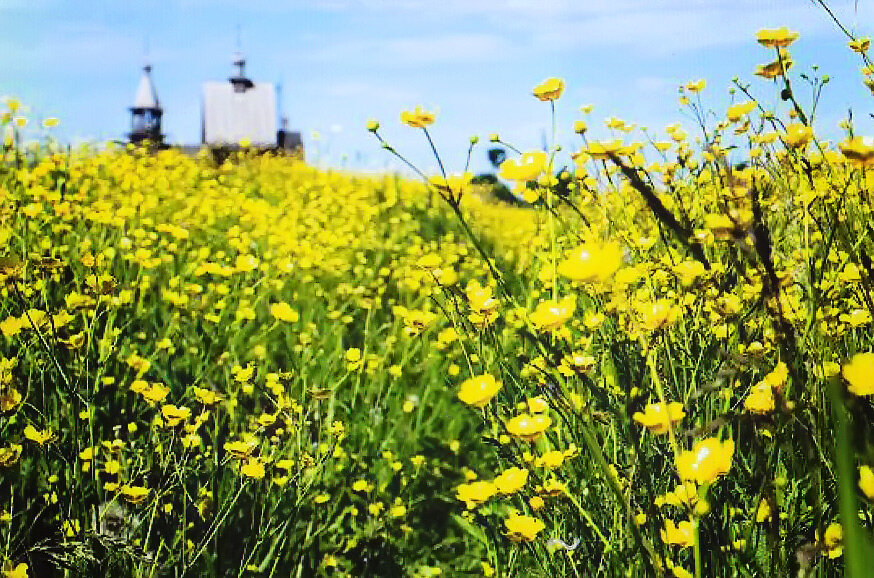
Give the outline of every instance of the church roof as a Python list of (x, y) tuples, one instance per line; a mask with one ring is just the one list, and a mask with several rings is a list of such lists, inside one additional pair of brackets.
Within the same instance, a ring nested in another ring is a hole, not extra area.
[(151, 77), (151, 65), (146, 65), (143, 69), (143, 73), (140, 80), (132, 108), (155, 109), (159, 109), (160, 105), (155, 87)]

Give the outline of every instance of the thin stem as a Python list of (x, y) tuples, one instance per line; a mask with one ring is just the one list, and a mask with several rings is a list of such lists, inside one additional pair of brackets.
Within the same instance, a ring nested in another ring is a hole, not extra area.
[(437, 161), (441, 172), (445, 181), (447, 178), (447, 174), (445, 170), (444, 166), (434, 143), (431, 137), (429, 132), (426, 127), (421, 127), (427, 139)]

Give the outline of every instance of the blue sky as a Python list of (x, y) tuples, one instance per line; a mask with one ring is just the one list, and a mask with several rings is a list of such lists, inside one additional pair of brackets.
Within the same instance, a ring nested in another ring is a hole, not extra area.
[[(282, 103), (292, 128), (303, 132), (309, 162), (368, 170), (392, 169), (397, 166), (363, 128), (369, 117), (380, 119), (386, 137), (428, 171), (435, 167), (420, 133), (399, 124), (399, 112), (420, 104), (439, 113), (432, 133), (451, 170), (462, 169), (469, 135), (497, 132), (521, 148), (538, 148), (549, 125), (549, 107), (530, 96), (532, 87), (550, 75), (565, 78), (567, 89), (557, 106), (561, 141), (568, 149), (579, 146), (570, 128), (582, 104), (596, 105), (589, 121), (593, 138), (609, 136), (601, 121), (613, 115), (657, 131), (676, 121), (694, 127), (677, 104), (677, 86), (693, 79), (706, 78), (705, 104), (722, 114), (730, 99), (727, 91), (734, 76), (747, 80), (765, 103), (779, 103), (773, 84), (752, 75), (756, 65), (772, 60), (773, 54), (754, 42), (758, 28), (786, 25), (802, 34), (792, 48), (796, 75), (816, 64), (833, 79), (824, 92), (816, 132), (837, 139), (837, 123), (852, 106), (859, 133), (874, 134), (874, 125), (869, 116), (874, 99), (860, 81), (859, 59), (846, 48), (846, 40), (822, 9), (809, 0), (614, 0), (607, 2), (572, 0), (116, 0), (0, 0), (0, 95), (14, 95), (30, 106), (32, 117), (58, 116), (62, 122), (56, 133), (65, 141), (121, 139), (129, 126), (128, 108), (136, 90), (147, 43), (158, 93), (165, 110), (164, 129), (172, 142), (195, 143), (199, 141), (201, 82), (229, 77), (238, 28), (250, 75), (255, 81), (282, 82)], [(859, 35), (874, 34), (874, 30), (856, 27), (874, 21), (874, 2), (834, 0), (828, 2), (844, 24)], [(474, 157), (474, 169), (487, 169), (484, 145)]]

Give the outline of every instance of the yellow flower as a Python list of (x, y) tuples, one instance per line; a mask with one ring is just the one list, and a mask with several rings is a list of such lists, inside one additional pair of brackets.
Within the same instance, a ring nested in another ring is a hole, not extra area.
[(694, 523), (688, 520), (681, 521), (678, 525), (671, 519), (667, 519), (665, 523), (665, 528), (660, 531), (661, 536), (663, 541), (668, 544), (677, 545), (683, 548), (694, 546)]
[(715, 438), (708, 438), (693, 445), (692, 451), (683, 451), (676, 459), (677, 470), (681, 479), (694, 481), (700, 485), (712, 483), (720, 476), (727, 474), (731, 466), (734, 449), (734, 443), (731, 439), (723, 442)]
[(497, 393), (502, 388), (502, 383), (498, 381), (490, 374), (484, 374), (465, 380), (461, 385), (458, 394), (458, 398), (463, 402), (469, 405), (480, 408), (484, 407)]
[(874, 500), (874, 471), (871, 467), (864, 465), (860, 467), (859, 472), (860, 480), (859, 478), (858, 486), (869, 500)]
[(416, 106), (414, 110), (410, 111), (403, 111), (401, 114), (401, 122), (413, 128), (424, 128), (432, 124), (435, 120), (435, 114), (424, 110), (421, 106)]
[(540, 151), (529, 151), (522, 154), (519, 160), (511, 159), (507, 159), (500, 165), (499, 176), (504, 179), (513, 181), (526, 182), (535, 180), (545, 170), (548, 160), (547, 153)]
[(239, 459), (245, 458), (249, 456), (255, 448), (255, 444), (247, 441), (236, 441), (232, 442), (226, 442), (223, 447), (226, 452)]
[(468, 284), (465, 290), (466, 295), (471, 309), (479, 313), (491, 311), (497, 308), (499, 303), (493, 296), (493, 292), (490, 286), (483, 287), (477, 280), (471, 280)]
[(622, 265), (623, 257), (622, 247), (612, 241), (603, 243), (591, 242), (579, 246), (570, 253), (567, 258), (558, 264), (557, 272), (563, 276), (574, 281), (586, 283), (602, 283), (611, 278)]
[(688, 287), (694, 284), (696, 280), (705, 275), (706, 270), (703, 264), (696, 260), (686, 260), (673, 267), (673, 271), (683, 285)]
[(512, 467), (504, 471), (494, 479), (493, 483), (498, 493), (508, 495), (516, 492), (520, 490), (525, 486), (529, 474), (528, 470), (516, 467)]
[(864, 353), (858, 353), (852, 357), (850, 361), (845, 364), (842, 369), (842, 375), (848, 383), (848, 390), (855, 395), (860, 396), (866, 396), (874, 394), (874, 353), (868, 352)]
[(778, 48), (784, 48), (788, 46), (799, 37), (799, 33), (790, 31), (786, 26), (775, 29), (762, 29), (757, 32), (756, 37), (758, 42), (765, 47)]
[(241, 474), (247, 477), (255, 479), (262, 479), (265, 474), (265, 469), (263, 463), (257, 458), (249, 458), (245, 465), (241, 466), (240, 470)]
[(537, 397), (530, 398), (526, 400), (526, 405), (529, 412), (533, 414), (536, 413), (542, 413), (548, 411), (549, 407), (549, 402), (542, 396), (535, 396)]
[(566, 456), (565, 452), (557, 450), (552, 450), (545, 453), (535, 460), (535, 466), (542, 467), (549, 469), (557, 469), (564, 463)]
[(744, 401), (744, 408), (751, 412), (763, 415), (772, 412), (775, 408), (775, 400), (772, 385), (763, 382), (754, 386)]
[(769, 503), (766, 498), (762, 498), (757, 508), (755, 519), (757, 523), (763, 523), (771, 520), (772, 516), (771, 508)]
[(293, 323), (297, 322), (299, 319), (299, 313), (288, 304), (284, 302), (275, 303), (270, 306), (270, 314), (278, 320)]
[(3, 572), (3, 578), (29, 578), (29, 572), (28, 574), (29, 566), (25, 563), (20, 563), (13, 567), (11, 562), (8, 565), (4, 563)]
[(786, 128), (786, 132), (783, 138), (787, 146), (794, 148), (798, 148), (807, 144), (813, 138), (813, 131), (811, 127), (798, 123), (791, 123)]
[(693, 508), (698, 504), (699, 500), (696, 484), (690, 482), (685, 482), (677, 485), (673, 491), (667, 493), (663, 496), (661, 505), (658, 497), (655, 504), (660, 507), (665, 504), (677, 507), (688, 508)]
[(651, 331), (656, 331), (674, 323), (681, 315), (682, 309), (667, 299), (660, 299), (651, 303), (644, 303), (638, 306), (641, 319), (641, 323), (644, 328)]
[(592, 158), (596, 160), (608, 160), (611, 155), (621, 155), (624, 151), (624, 147), (622, 142), (619, 138), (612, 141), (596, 142), (594, 141), (589, 143), (588, 148), (584, 149), (585, 154), (586, 153)]
[(862, 166), (869, 166), (874, 164), (874, 138), (870, 137), (861, 137), (857, 136), (838, 144), (840, 150), (847, 159), (853, 163)]
[(578, 120), (574, 122), (573, 128), (574, 132), (578, 134), (584, 134), (587, 130), (587, 125), (585, 121), (581, 120)]
[(552, 423), (552, 419), (547, 414), (536, 414), (532, 415), (523, 413), (510, 419), (506, 425), (507, 431), (512, 435), (531, 441), (540, 436)]
[(756, 103), (753, 101), (746, 101), (746, 102), (735, 104), (731, 106), (727, 109), (727, 119), (732, 122), (736, 122), (752, 111), (756, 107)]
[(572, 317), (576, 307), (576, 298), (573, 296), (567, 296), (560, 301), (550, 300), (544, 301), (539, 303), (529, 318), (539, 331), (553, 331), (561, 327)]
[(699, 79), (698, 81), (690, 82), (686, 84), (684, 88), (688, 91), (693, 93), (697, 93), (702, 91), (705, 87), (706, 83), (705, 79)]
[(141, 503), (149, 494), (150, 490), (147, 488), (139, 486), (131, 486), (126, 484), (119, 489), (123, 498), (130, 503)]
[(777, 60), (764, 65), (758, 65), (755, 74), (764, 78), (771, 79), (782, 76), (784, 72), (790, 69), (794, 63), (791, 59), (784, 59), (783, 61)]
[(159, 383), (153, 383), (149, 388), (141, 392), (141, 394), (145, 400), (151, 404), (155, 404), (164, 400), (170, 391), (170, 388)]
[(843, 534), (841, 524), (834, 522), (827, 527), (823, 537), (822, 546), (829, 558), (832, 559), (842, 556), (842, 546)]
[(183, 421), (188, 419), (191, 414), (191, 410), (186, 407), (179, 407), (169, 404), (162, 405), (161, 411), (167, 427), (174, 427)]
[(535, 488), (538, 493), (551, 497), (566, 495), (568, 491), (565, 483), (553, 478), (547, 480), (541, 485), (540, 485)]
[(40, 445), (44, 444), (55, 439), (55, 434), (49, 429), (41, 431), (36, 429), (32, 424), (25, 427), (23, 433), (25, 438)]
[(540, 519), (525, 515), (513, 514), (505, 520), (505, 524), (508, 538), (515, 542), (528, 542), (533, 541), (540, 532), (545, 528), (545, 524)]
[(852, 40), (848, 42), (848, 47), (855, 52), (860, 53), (860, 54), (866, 52), (870, 47), (871, 41), (869, 37), (864, 37), (856, 40)]
[(204, 405), (209, 406), (217, 404), (223, 400), (222, 396), (214, 391), (194, 386), (193, 388), (194, 394), (197, 400)]
[(565, 83), (562, 79), (553, 77), (547, 79), (533, 89), (533, 95), (541, 101), (553, 101), (559, 99), (565, 87)]
[(11, 316), (0, 322), (0, 329), (5, 337), (13, 337), (22, 331), (28, 323), (26, 317), (19, 318), (14, 316)]
[(497, 489), (493, 483), (489, 481), (476, 481), (468, 484), (461, 484), (456, 489), (456, 498), (461, 501), (465, 502), (467, 508), (471, 509), (486, 501), (497, 493)]
[(0, 411), (5, 412), (11, 411), (21, 403), (23, 399), (19, 391), (11, 386), (0, 391)]
[(667, 411), (663, 403), (651, 403), (647, 405), (643, 413), (639, 412), (634, 413), (633, 419), (640, 424), (648, 429), (655, 434), (664, 434), (669, 432), (669, 425), (675, 425), (679, 423), (685, 415), (683, 404), (678, 402), (672, 402), (667, 404)]
[(356, 492), (364, 492), (364, 493), (368, 492), (372, 489), (372, 485), (365, 480), (356, 480), (352, 486), (352, 490)]
[(19, 444), (11, 444), (10, 446), (0, 447), (0, 466), (5, 467), (9, 467), (19, 460), (22, 450), (22, 446)]

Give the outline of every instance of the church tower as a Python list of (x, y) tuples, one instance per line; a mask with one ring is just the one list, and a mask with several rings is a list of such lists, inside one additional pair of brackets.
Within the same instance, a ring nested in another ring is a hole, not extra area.
[(143, 73), (141, 77), (133, 104), (130, 108), (131, 116), (131, 130), (128, 136), (131, 143), (139, 144), (147, 140), (153, 145), (161, 145), (164, 137), (161, 133), (161, 119), (163, 111), (160, 105), (155, 87), (151, 77), (151, 65), (147, 64), (143, 68)]

